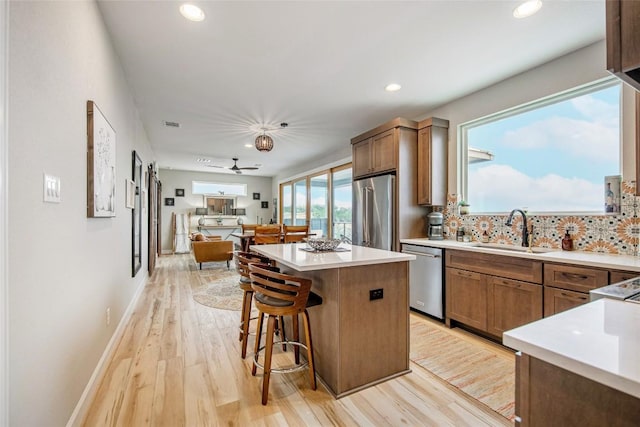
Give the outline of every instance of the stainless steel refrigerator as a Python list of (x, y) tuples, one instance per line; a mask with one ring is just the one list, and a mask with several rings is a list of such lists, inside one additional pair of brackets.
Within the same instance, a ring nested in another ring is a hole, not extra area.
[(394, 222), (393, 214), (395, 175), (384, 175), (353, 181), (353, 219), (352, 240), (354, 245), (370, 247), (388, 250), (397, 250), (394, 246), (395, 239), (393, 226)]

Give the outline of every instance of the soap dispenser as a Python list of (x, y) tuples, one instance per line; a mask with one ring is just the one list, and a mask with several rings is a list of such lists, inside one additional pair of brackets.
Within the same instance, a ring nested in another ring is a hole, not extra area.
[(562, 248), (562, 250), (569, 251), (573, 250), (573, 240), (570, 235), (568, 230), (567, 228), (565, 235), (562, 240), (561, 244)]

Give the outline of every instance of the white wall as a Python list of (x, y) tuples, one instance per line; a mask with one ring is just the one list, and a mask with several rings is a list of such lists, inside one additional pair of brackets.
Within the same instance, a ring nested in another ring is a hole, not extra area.
[[(173, 247), (171, 221), (172, 214), (190, 213), (194, 214), (197, 207), (204, 207), (204, 200), (202, 195), (192, 195), (192, 181), (203, 181), (227, 183), (236, 183), (247, 184), (247, 197), (237, 197), (237, 207), (246, 209), (246, 215), (243, 219), (245, 223), (254, 223), (262, 221), (267, 224), (273, 213), (272, 177), (263, 177), (243, 175), (200, 172), (160, 169), (159, 176), (162, 186), (162, 243), (162, 249), (164, 253), (170, 252)], [(168, 197), (174, 198), (175, 206), (164, 206), (164, 199)], [(175, 189), (185, 189), (185, 197), (175, 197)], [(236, 223), (236, 219), (224, 219), (224, 225)], [(198, 217), (192, 214), (192, 227), (196, 226)], [(268, 209), (261, 208), (261, 201), (268, 201)], [(260, 200), (253, 200), (253, 193), (260, 193)], [(213, 225), (214, 221), (209, 219), (207, 224)]]
[[(601, 41), (503, 81), (435, 109), (417, 118), (418, 121), (428, 117), (439, 117), (450, 121), (449, 136), (449, 146), (448, 191), (452, 194), (458, 194), (457, 158), (458, 154), (457, 128), (460, 124), (569, 89), (610, 76), (606, 69), (606, 51), (605, 42)], [(634, 158), (635, 148), (635, 124), (634, 91), (625, 84), (623, 94), (623, 177), (628, 180), (635, 179), (635, 162)]]
[[(138, 151), (146, 167), (153, 156), (120, 64), (94, 2), (37, 2), (15, 1), (10, 3), (9, 109), (9, 204), (10, 404), (10, 424), (16, 426), (59, 426), (67, 423), (119, 320), (146, 276), (146, 246), (143, 252), (143, 268), (131, 279), (131, 211), (124, 207), (125, 178), (131, 178), (132, 150)], [(86, 218), (87, 161), (86, 103), (89, 99), (95, 101), (117, 133), (117, 208), (115, 218)], [(43, 203), (43, 172), (61, 177), (62, 202), (58, 204)], [(111, 326), (106, 325), (106, 308), (111, 307)]]

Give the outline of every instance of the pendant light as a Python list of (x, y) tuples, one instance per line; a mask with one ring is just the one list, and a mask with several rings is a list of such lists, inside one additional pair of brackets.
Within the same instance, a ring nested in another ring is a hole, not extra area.
[(258, 136), (255, 141), (255, 146), (258, 151), (263, 152), (268, 152), (272, 150), (274, 145), (273, 139), (269, 136), (263, 131), (263, 134)]

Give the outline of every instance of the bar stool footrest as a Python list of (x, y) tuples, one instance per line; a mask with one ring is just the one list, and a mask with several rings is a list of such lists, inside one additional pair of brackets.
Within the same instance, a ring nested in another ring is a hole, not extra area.
[[(288, 373), (295, 372), (308, 367), (308, 362), (305, 362), (298, 365), (288, 368), (271, 368), (270, 373)], [(254, 355), (253, 364), (260, 369), (264, 370), (264, 366), (260, 363), (258, 361), (259, 354), (267, 347), (262, 345)], [(308, 347), (304, 344), (300, 342), (294, 341), (276, 341), (273, 345), (280, 344), (288, 344), (296, 346), (303, 348), (308, 351)]]

